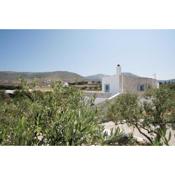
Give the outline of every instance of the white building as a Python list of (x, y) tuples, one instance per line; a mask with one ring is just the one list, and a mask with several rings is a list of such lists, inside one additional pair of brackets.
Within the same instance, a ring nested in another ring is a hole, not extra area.
[(122, 75), (121, 71), (121, 67), (118, 63), (116, 70), (116, 74), (111, 76), (106, 76), (102, 78), (102, 91), (105, 93), (111, 93), (113, 95), (121, 92), (122, 90), (122, 84), (121, 80), (122, 82), (121, 75)]
[(134, 75), (130, 73), (122, 73), (121, 66), (118, 64), (116, 68), (116, 74), (111, 76), (107, 76), (103, 77), (102, 82), (102, 92), (106, 94), (108, 94), (112, 96), (116, 94), (128, 92), (132, 93), (136, 93), (140, 94), (144, 92), (146, 89), (151, 88), (157, 88), (159, 87), (159, 83), (155, 78), (151, 78), (141, 77)]

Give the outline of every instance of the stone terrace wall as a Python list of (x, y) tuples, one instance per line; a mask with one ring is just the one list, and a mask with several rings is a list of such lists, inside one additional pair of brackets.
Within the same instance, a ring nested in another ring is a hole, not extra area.
[(112, 94), (110, 93), (104, 93), (100, 91), (83, 91), (84, 95), (91, 97), (95, 96), (97, 98), (108, 98), (112, 96)]
[(138, 86), (143, 84), (145, 87), (146, 88), (150, 87), (151, 88), (156, 88), (157, 86), (157, 81), (153, 79), (149, 78), (137, 77), (123, 76), (123, 87), (124, 93), (128, 92), (132, 93), (143, 94), (144, 92), (145, 91), (140, 91), (138, 90)]

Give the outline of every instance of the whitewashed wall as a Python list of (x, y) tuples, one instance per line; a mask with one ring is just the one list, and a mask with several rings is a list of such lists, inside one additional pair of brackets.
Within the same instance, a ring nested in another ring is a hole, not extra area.
[(110, 85), (110, 93), (115, 94), (119, 92), (120, 90), (119, 81), (119, 77), (118, 79), (117, 75), (112, 75), (114, 76), (107, 76), (102, 79), (102, 91), (105, 92), (105, 85), (108, 84)]

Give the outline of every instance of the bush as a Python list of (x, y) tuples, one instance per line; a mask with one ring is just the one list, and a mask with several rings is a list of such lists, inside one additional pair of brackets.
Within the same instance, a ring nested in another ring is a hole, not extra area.
[(175, 121), (175, 95), (174, 91), (168, 88), (162, 88), (158, 89), (152, 89), (147, 92), (144, 97), (144, 99), (140, 100), (136, 95), (132, 94), (123, 94), (118, 97), (109, 107), (107, 114), (108, 117), (117, 123), (126, 123), (130, 126), (132, 126), (135, 128), (148, 140), (149, 144), (154, 145), (168, 145), (171, 138), (171, 131), (167, 137), (167, 132), (169, 128), (172, 128)]
[(77, 90), (71, 87), (64, 87), (59, 81), (52, 86), (52, 90), (49, 92), (45, 92), (35, 91), (33, 86), (31, 91), (28, 85), (24, 80), (22, 83), (22, 89), (17, 91), (14, 98), (9, 101), (1, 100), (0, 109), (0, 144), (3, 145), (88, 145), (97, 144), (101, 142), (102, 138), (102, 127), (98, 124), (98, 120), (96, 112), (91, 106), (91, 100), (85, 100), (80, 91)]
[(117, 99), (111, 104), (109, 106), (107, 114), (107, 117), (111, 119), (115, 122), (122, 122), (123, 120), (127, 120), (128, 124), (129, 123), (137, 122), (140, 117), (140, 109), (138, 101), (138, 99), (137, 95), (133, 94), (126, 93), (128, 94), (123, 94), (117, 97)]

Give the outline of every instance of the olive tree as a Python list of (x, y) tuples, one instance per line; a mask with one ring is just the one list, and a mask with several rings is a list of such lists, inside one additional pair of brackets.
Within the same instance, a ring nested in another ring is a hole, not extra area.
[(134, 94), (123, 94), (118, 97), (109, 107), (107, 115), (110, 119), (113, 119), (116, 123), (120, 122), (121, 123), (126, 123), (130, 126), (136, 127), (140, 134), (141, 134), (148, 140), (149, 144), (154, 145), (168, 145), (169, 141), (171, 137), (171, 132), (169, 132), (169, 136), (167, 138), (167, 130), (172, 127), (172, 125), (175, 121), (175, 93), (169, 89), (163, 88), (159, 88), (161, 89), (153, 89), (146, 93), (144, 97), (141, 98)]
[(3, 145), (88, 145), (97, 144), (101, 143), (102, 139), (102, 126), (98, 124), (97, 112), (91, 105), (91, 100), (85, 99), (81, 92), (74, 88), (70, 87), (66, 87), (60, 82), (54, 83), (50, 91), (46, 92), (39, 91), (34, 87), (29, 86), (24, 80), (22, 83), (22, 89), (18, 90), (15, 95), (14, 98), (4, 99), (0, 101), (0, 144)]
[(153, 144), (157, 145), (161, 145), (164, 144), (168, 145), (168, 143), (171, 138), (171, 131), (167, 137), (167, 133), (168, 129), (171, 129), (175, 121), (175, 93), (173, 90), (166, 88), (161, 88), (157, 89), (154, 89), (144, 95), (147, 100), (143, 103), (144, 114), (143, 112), (144, 120), (142, 127), (146, 129), (149, 133), (151, 133), (155, 135), (153, 142)]

